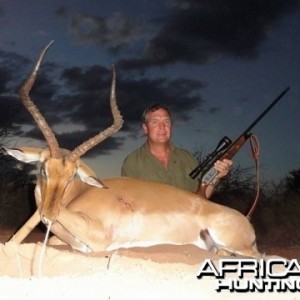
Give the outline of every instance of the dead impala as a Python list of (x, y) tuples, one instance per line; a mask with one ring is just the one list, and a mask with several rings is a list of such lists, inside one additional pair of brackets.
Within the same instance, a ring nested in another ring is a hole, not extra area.
[(20, 98), (23, 104), (30, 113), (39, 127), (47, 142), (49, 148), (43, 149), (31, 148), (5, 149), (8, 154), (25, 163), (34, 162), (41, 162), (35, 190), (37, 210), (24, 225), (12, 238), (15, 242), (20, 243), (40, 221), (49, 226), (53, 234), (52, 243), (65, 243), (82, 252), (97, 251), (107, 251), (120, 248), (139, 247), (144, 247), (161, 244), (173, 244), (178, 245), (191, 244), (218, 253), (222, 252), (254, 257), (259, 257), (261, 253), (257, 252), (254, 230), (247, 218), (237, 211), (227, 207), (213, 203), (195, 194), (167, 185), (124, 177), (101, 180), (97, 179), (95, 173), (79, 158), (86, 152), (116, 132), (121, 128), (123, 120), (116, 103), (115, 87), (116, 82), (114, 69), (110, 97), (110, 104), (114, 121), (112, 125), (95, 136), (84, 142), (72, 151), (60, 149), (54, 133), (30, 98), (29, 93), (34, 83), (42, 60), (51, 43), (42, 51), (31, 73), (20, 90)]

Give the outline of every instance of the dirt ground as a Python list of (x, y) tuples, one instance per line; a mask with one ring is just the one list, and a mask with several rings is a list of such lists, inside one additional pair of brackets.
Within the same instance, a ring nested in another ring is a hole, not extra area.
[[(183, 246), (163, 245), (146, 248), (121, 249), (110, 253), (95, 253), (87, 255), (72, 251), (69, 247), (54, 248), (50, 247), (43, 248), (44, 234), (36, 231), (31, 234), (21, 246), (7, 241), (12, 234), (12, 230), (0, 230), (0, 281), (1, 299), (40, 299), (46, 296), (50, 299), (58, 298), (71, 299), (83, 297), (85, 299), (178, 299), (241, 299), (241, 294), (224, 291), (218, 294), (214, 288), (215, 280), (207, 278), (198, 280), (196, 276), (204, 259), (209, 258), (216, 262), (220, 257), (190, 245)], [(300, 259), (300, 247), (292, 247), (288, 248), (263, 245), (258, 248), (268, 256), (274, 255), (290, 259), (295, 258)], [(271, 295), (275, 299), (300, 299), (299, 293), (289, 295), (281, 293), (276, 294), (260, 293), (242, 293), (243, 299), (265, 299)]]

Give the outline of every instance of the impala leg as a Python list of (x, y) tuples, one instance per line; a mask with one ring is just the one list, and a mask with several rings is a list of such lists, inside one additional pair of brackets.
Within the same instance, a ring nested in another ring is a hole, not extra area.
[(207, 250), (213, 253), (216, 253), (218, 249), (217, 248), (214, 241), (213, 240), (207, 229), (200, 231), (200, 237), (204, 242), (206, 246)]
[[(234, 231), (227, 228), (226, 227), (224, 231), (219, 228), (219, 230), (213, 230), (209, 231), (208, 229), (200, 231), (200, 237), (204, 242), (207, 248), (207, 250), (218, 255), (223, 256), (230, 256), (249, 257), (258, 258), (262, 255), (258, 251), (256, 245), (255, 240), (246, 237), (241, 234), (237, 234), (234, 236), (228, 235), (228, 232), (239, 233), (239, 229), (238, 228)], [(252, 231), (248, 232), (249, 236)], [(211, 231), (214, 234), (212, 236)]]
[(61, 239), (54, 235), (50, 238), (49, 239), (48, 244), (52, 246), (56, 246), (67, 245), (66, 243), (61, 240)]
[(206, 244), (207, 250), (220, 256), (231, 256), (235, 255), (231, 252), (223, 248), (216, 244), (209, 233), (210, 232), (206, 229), (201, 231), (200, 236), (201, 238), (204, 242)]
[(61, 233), (63, 232), (59, 232), (61, 236), (57, 236), (68, 244), (74, 249), (84, 252), (105, 251), (106, 246), (104, 232), (101, 224), (92, 220), (87, 216), (78, 212), (72, 212), (65, 208), (61, 208), (60, 214), (58, 216), (56, 221), (68, 232)]
[(234, 253), (229, 251), (225, 249), (221, 249), (223, 248), (219, 249), (218, 249), (216, 253), (217, 255), (222, 256), (235, 256), (235, 255)]
[(73, 234), (67, 229), (60, 224), (59, 222), (55, 222), (51, 227), (51, 231), (54, 235), (49, 239), (49, 243), (47, 243), (51, 246), (59, 246), (66, 245), (71, 246), (73, 250), (77, 250), (84, 253), (89, 253), (94, 251), (85, 243), (80, 240)]
[(11, 237), (9, 241), (12, 241), (18, 244), (20, 244), (29, 234), (39, 223), (40, 221), (40, 216), (38, 208), (34, 213), (19, 230)]

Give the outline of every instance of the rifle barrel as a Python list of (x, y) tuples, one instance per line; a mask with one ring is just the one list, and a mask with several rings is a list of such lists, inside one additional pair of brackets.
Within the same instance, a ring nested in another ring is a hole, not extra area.
[(262, 112), (250, 126), (246, 129), (242, 135), (249, 133), (252, 128), (268, 113), (268, 111), (272, 109), (283, 96), (287, 93), (290, 88), (291, 87), (287, 87), (270, 105)]

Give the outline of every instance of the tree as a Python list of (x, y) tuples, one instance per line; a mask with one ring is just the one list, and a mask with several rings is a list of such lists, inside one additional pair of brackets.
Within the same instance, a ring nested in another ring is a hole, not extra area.
[(287, 176), (285, 180), (286, 190), (288, 191), (297, 192), (295, 193), (300, 193), (300, 169), (296, 170), (294, 170), (290, 171), (288, 176)]

